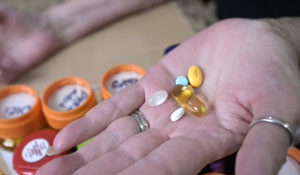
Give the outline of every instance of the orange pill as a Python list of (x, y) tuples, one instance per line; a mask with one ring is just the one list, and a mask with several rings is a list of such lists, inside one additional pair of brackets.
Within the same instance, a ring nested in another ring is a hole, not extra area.
[(203, 80), (203, 74), (201, 70), (198, 66), (194, 65), (193, 65), (189, 67), (188, 72), (188, 78), (190, 85), (192, 85), (194, 87), (198, 87), (202, 84)]

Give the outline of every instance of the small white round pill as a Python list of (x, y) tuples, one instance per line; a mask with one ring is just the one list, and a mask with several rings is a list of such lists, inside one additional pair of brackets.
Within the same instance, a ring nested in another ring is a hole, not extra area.
[(167, 99), (168, 95), (167, 91), (163, 90), (158, 90), (160, 91), (157, 91), (151, 95), (147, 101), (147, 104), (150, 106), (157, 106), (161, 104)]
[(184, 108), (179, 108), (175, 110), (171, 115), (171, 118), (170, 116), (171, 121), (174, 121), (172, 122), (179, 120), (184, 114)]

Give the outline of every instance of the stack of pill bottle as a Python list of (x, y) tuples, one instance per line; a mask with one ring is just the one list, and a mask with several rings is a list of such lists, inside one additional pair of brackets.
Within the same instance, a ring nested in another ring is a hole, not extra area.
[(93, 107), (97, 104), (96, 98), (91, 86), (87, 81), (82, 78), (73, 76), (71, 77), (66, 77), (58, 80), (49, 85), (43, 93), (42, 98), (42, 106), (45, 117), (50, 127), (57, 130), (60, 130), (68, 124), (77, 119), (83, 116)]
[(109, 97), (113, 94), (137, 82), (144, 75), (146, 71), (142, 68), (136, 65), (130, 64), (123, 64), (111, 68), (103, 75), (100, 84), (100, 89), (103, 100), (107, 99)]
[(24, 85), (12, 85), (2, 88), (0, 91), (0, 132), (1, 146), (6, 149), (13, 151), (20, 140), (29, 134), (42, 128), (45, 123), (44, 117), (42, 112), (41, 103), (37, 92), (32, 88), (28, 86)]

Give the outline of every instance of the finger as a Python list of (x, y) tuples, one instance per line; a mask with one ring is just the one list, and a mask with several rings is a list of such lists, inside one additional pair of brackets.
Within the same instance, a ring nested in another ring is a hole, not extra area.
[(81, 154), (74, 152), (74, 153), (64, 156), (54, 159), (45, 165), (38, 169), (39, 170), (35, 173), (38, 175), (63, 175), (70, 174), (77, 168), (75, 167), (79, 167), (83, 164), (85, 164), (85, 161)]
[(127, 115), (139, 107), (144, 101), (144, 89), (137, 84), (135, 84), (117, 93), (111, 97), (99, 104), (88, 112), (84, 117), (75, 121), (63, 128), (55, 138), (54, 142), (54, 146), (55, 150), (59, 151), (63, 151), (75, 146), (92, 137), (100, 133), (107, 126), (113, 121), (119, 117)]
[(169, 138), (160, 131), (161, 130), (155, 129), (150, 129), (137, 135), (131, 138), (125, 142), (116, 149), (112, 151), (107, 153), (91, 162), (90, 162), (83, 167), (76, 171), (74, 174), (83, 174), (88, 171), (91, 175), (95, 174), (99, 174), (99, 170), (101, 170), (101, 174), (115, 174), (119, 171), (129, 166), (136, 161), (143, 157), (166, 140)]
[(80, 149), (76, 152), (69, 155), (57, 158), (50, 162), (46, 165), (39, 169), (39, 174), (44, 175), (50, 174), (62, 175), (66, 174), (70, 174), (87, 163), (104, 154), (116, 148), (123, 142), (132, 136), (140, 132), (140, 130), (134, 118), (130, 116), (126, 116), (116, 120), (107, 128), (86, 145)]
[(237, 156), (236, 167), (236, 175), (252, 175), (254, 174), (259, 175), (273, 175), (278, 173), (279, 169), (284, 162), (286, 158), (286, 153), (290, 143), (290, 139), (287, 131), (279, 126), (270, 123), (262, 122), (254, 125), (250, 130), (244, 141), (242, 146)]
[(213, 160), (215, 155), (215, 150), (211, 149), (211, 147), (203, 141), (203, 143), (201, 143), (186, 137), (177, 137), (169, 140), (150, 153), (145, 157), (126, 169), (125, 169), (118, 174), (126, 175), (139, 174), (147, 175), (153, 174), (154, 169), (156, 175), (174, 174), (197, 174), (205, 165)]
[(87, 163), (118, 147), (122, 143), (129, 138), (139, 133), (140, 129), (135, 119), (131, 116), (125, 116), (127, 117), (122, 117), (118, 119), (111, 124), (102, 132), (86, 145), (77, 151), (83, 155)]

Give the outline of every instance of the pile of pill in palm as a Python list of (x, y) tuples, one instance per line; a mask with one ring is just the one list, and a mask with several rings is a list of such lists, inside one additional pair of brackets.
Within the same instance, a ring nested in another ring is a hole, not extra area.
[[(176, 121), (180, 119), (184, 114), (185, 109), (186, 110), (193, 114), (197, 116), (201, 116), (205, 115), (207, 111), (207, 107), (204, 102), (200, 97), (195, 94), (194, 88), (198, 87), (202, 84), (203, 80), (203, 74), (201, 70), (198, 66), (194, 65), (191, 65), (188, 70), (188, 74), (187, 79), (185, 76), (181, 76), (177, 77), (175, 81), (175, 85), (172, 90), (172, 95), (181, 106), (181, 107), (177, 109), (172, 113), (170, 117), (172, 121)], [(161, 104), (167, 99), (168, 94), (165, 90), (161, 90), (152, 94), (148, 100), (147, 99), (147, 104), (150, 106), (157, 106)]]

